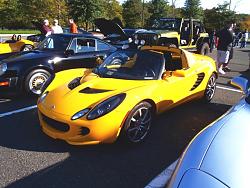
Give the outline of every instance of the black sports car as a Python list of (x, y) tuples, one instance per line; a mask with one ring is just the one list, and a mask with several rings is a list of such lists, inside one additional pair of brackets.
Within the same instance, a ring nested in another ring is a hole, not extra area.
[(78, 34), (52, 34), (44, 39), (38, 46), (37, 48), (31, 51), (17, 53), (6, 58), (6, 55), (3, 60), (0, 57), (0, 94), (3, 93), (24, 91), (24, 92), (37, 95), (41, 93), (41, 87), (48, 79), (52, 75), (59, 71), (74, 68), (78, 68), (82, 67), (89, 68), (96, 66), (97, 59), (103, 59), (113, 52), (117, 50), (117, 48), (95, 37)]

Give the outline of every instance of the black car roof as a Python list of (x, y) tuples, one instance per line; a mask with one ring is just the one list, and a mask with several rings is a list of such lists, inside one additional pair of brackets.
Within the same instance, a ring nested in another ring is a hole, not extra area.
[(51, 36), (55, 36), (53, 35), (57, 36), (61, 36), (73, 38), (78, 37), (84, 37), (88, 38), (99, 39), (99, 38), (94, 36), (90, 33), (91, 34), (79, 34), (75, 33), (77, 34), (71, 33), (63, 33), (59, 34), (51, 34)]

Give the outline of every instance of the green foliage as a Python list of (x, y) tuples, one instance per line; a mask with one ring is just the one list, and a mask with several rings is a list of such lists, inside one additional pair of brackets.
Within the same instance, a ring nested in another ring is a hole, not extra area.
[(149, 1), (148, 8), (149, 6), (148, 11), (150, 14), (150, 16), (148, 20), (148, 25), (152, 25), (155, 19), (163, 18), (164, 17), (168, 17), (170, 14), (170, 6), (168, 5), (168, 1), (166, 0), (152, 0), (150, 3)]
[(201, 4), (200, 0), (185, 0), (185, 2), (183, 12), (184, 17), (189, 18), (193, 18), (202, 20), (203, 18), (203, 9), (201, 8)]
[(220, 29), (224, 27), (229, 23), (236, 23), (237, 21), (237, 17), (234, 11), (232, 11), (227, 8), (228, 6), (228, 4), (226, 3), (221, 5), (220, 5), (217, 7), (209, 10), (205, 10), (204, 13), (204, 23), (206, 28), (209, 29)]
[(142, 15), (143, 5), (141, 0), (127, 0), (123, 5), (123, 16), (125, 23), (126, 27), (132, 28), (136, 28), (143, 27), (142, 19)]
[(94, 21), (95, 18), (102, 17), (104, 16), (103, 12), (103, 5), (104, 1), (102, 0), (83, 0), (85, 1), (79, 0), (68, 0), (68, 5), (70, 14), (69, 15), (76, 21), (78, 25), (83, 26), (84, 23), (87, 30), (89, 26), (89, 23)]

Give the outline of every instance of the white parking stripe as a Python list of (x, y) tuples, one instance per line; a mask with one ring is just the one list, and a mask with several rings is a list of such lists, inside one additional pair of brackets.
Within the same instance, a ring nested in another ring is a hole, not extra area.
[(4, 113), (0, 114), (0, 118), (7, 116), (8, 116), (19, 113), (31, 110), (38, 107), (36, 106), (38, 105), (33, 105), (35, 106), (31, 106), (16, 110)]
[(172, 174), (176, 166), (179, 159), (178, 159), (173, 163), (157, 176), (146, 186), (144, 187), (147, 188), (161, 188), (166, 187), (166, 185)]
[(229, 88), (230, 87), (218, 86), (217, 84), (216, 88), (226, 90), (232, 91), (236, 92), (243, 93), (241, 90), (237, 89)]

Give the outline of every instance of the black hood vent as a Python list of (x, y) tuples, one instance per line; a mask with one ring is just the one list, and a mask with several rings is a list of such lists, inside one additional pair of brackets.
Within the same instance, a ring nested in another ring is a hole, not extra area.
[(81, 77), (78, 77), (74, 79), (68, 84), (68, 88), (71, 90), (72, 90), (78, 86), (80, 85), (80, 83)]
[(205, 73), (200, 73), (197, 75), (197, 79), (195, 83), (191, 89), (190, 91), (194, 90), (195, 89), (200, 85), (203, 80), (205, 76)]
[(91, 94), (102, 93), (107, 92), (112, 90), (98, 89), (88, 87), (85, 88), (79, 91), (80, 93)]

